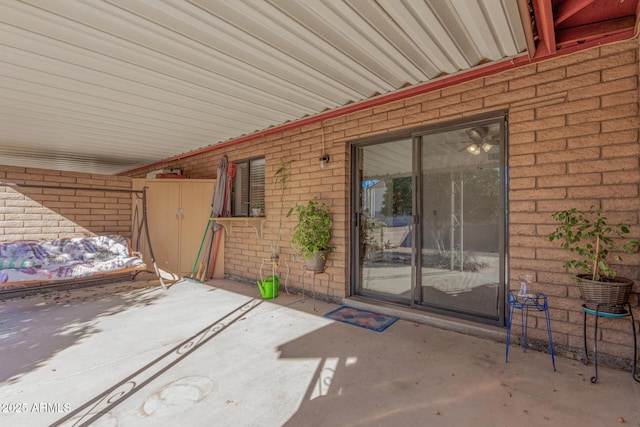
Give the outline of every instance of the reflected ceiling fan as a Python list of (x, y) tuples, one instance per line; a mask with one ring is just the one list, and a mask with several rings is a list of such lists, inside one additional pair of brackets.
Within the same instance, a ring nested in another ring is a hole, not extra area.
[(496, 134), (490, 134), (489, 127), (487, 126), (480, 126), (467, 129), (465, 131), (469, 138), (471, 139), (472, 143), (466, 147), (466, 151), (474, 155), (479, 155), (483, 152), (489, 152), (494, 146), (500, 144), (497, 139), (498, 135)]

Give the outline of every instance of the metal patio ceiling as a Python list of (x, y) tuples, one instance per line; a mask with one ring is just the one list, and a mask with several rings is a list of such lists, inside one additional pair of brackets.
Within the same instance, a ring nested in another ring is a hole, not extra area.
[[(345, 106), (406, 89), (476, 67), (533, 52), (536, 44), (549, 39), (554, 32), (532, 31), (527, 11), (521, 16), (516, 0), (160, 0), (56, 1), (46, 0), (0, 1), (0, 164), (86, 172), (113, 174)], [(549, 0), (521, 0), (520, 9), (540, 3), (548, 5), (552, 17), (558, 5)], [(548, 15), (536, 16), (538, 22), (547, 22)]]

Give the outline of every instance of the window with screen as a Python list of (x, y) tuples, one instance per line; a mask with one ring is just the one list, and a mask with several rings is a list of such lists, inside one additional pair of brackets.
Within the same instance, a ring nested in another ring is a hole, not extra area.
[(232, 185), (233, 192), (232, 197), (232, 216), (250, 216), (252, 213), (252, 209), (260, 209), (262, 216), (264, 213), (265, 189), (265, 158), (257, 158), (244, 161), (236, 162), (237, 170)]

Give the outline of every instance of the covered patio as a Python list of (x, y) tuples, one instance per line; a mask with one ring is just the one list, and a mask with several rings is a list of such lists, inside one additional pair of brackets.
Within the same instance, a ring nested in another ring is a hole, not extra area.
[[(628, 319), (602, 319), (596, 340), (601, 358), (599, 381), (592, 385), (593, 365), (582, 365), (584, 302), (564, 263), (570, 255), (547, 237), (555, 227), (551, 213), (568, 208), (602, 208), (614, 222), (629, 222), (634, 238), (640, 238), (640, 9), (639, 0), (395, 0), (121, 1), (60, 2), (0, 1), (0, 242), (44, 241), (116, 234), (135, 241), (142, 234), (138, 214), (148, 206), (131, 196), (156, 185), (149, 202), (150, 247), (137, 246), (149, 262), (151, 239), (162, 271), (177, 279), (211, 272), (207, 280), (180, 280), (163, 290), (153, 274), (132, 281), (69, 290), (40, 288), (18, 299), (0, 282), (0, 425), (227, 425), (231, 426), (326, 425), (611, 425), (624, 422), (640, 426), (640, 384), (631, 378), (635, 342)], [(311, 278), (290, 242), (297, 221), (282, 214), (315, 198), (326, 204), (332, 217), (332, 245), (316, 301), (299, 293)], [(547, 294), (558, 372), (552, 370), (544, 316), (535, 312), (529, 324), (529, 351), (518, 351), (519, 324), (515, 324), (509, 363), (505, 363), (507, 296), (526, 276), (534, 280), (528, 291)], [(223, 266), (214, 274), (199, 257), (211, 219), (211, 188), (223, 159), (245, 170), (234, 183), (234, 211), (220, 233)], [(323, 318), (340, 304), (354, 306), (401, 318), (383, 332), (375, 332)], [(263, 301), (254, 283), (265, 278), (264, 260), (276, 260), (294, 293)], [(619, 274), (634, 281), (629, 308), (640, 332), (640, 252), (617, 262)], [(278, 185), (277, 170), (286, 163), (290, 176), (285, 191)], [(375, 229), (380, 240), (368, 239), (363, 220), (369, 212)], [(262, 206), (259, 218), (249, 218), (253, 201)]]
[[(202, 285), (180, 280), (164, 292), (156, 282), (141, 280), (66, 291), (54, 291), (0, 302), (2, 319), (1, 364), (2, 423), (6, 425), (137, 425), (302, 426), (369, 425), (436, 426), (467, 425), (486, 426), (509, 425), (613, 425), (624, 422), (630, 425), (640, 424), (640, 391), (628, 372), (601, 367), (598, 384), (589, 383), (594, 368), (567, 358), (556, 358), (557, 372), (553, 372), (549, 354), (512, 348), (508, 364), (504, 361), (503, 329), (474, 329), (471, 323), (467, 331), (447, 329), (446, 319), (434, 327), (405, 316), (381, 333), (329, 320), (321, 316), (337, 307), (317, 299), (315, 307), (311, 298), (284, 294), (273, 300), (261, 301), (255, 287), (228, 280), (214, 280)], [(344, 303), (359, 304), (356, 299)]]

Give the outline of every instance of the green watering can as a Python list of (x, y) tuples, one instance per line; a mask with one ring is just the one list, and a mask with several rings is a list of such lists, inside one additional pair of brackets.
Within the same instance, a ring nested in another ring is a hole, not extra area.
[(280, 284), (278, 276), (273, 276), (269, 275), (271, 276), (267, 276), (263, 282), (257, 281), (257, 284), (260, 290), (263, 299), (272, 299), (278, 296), (278, 292)]

